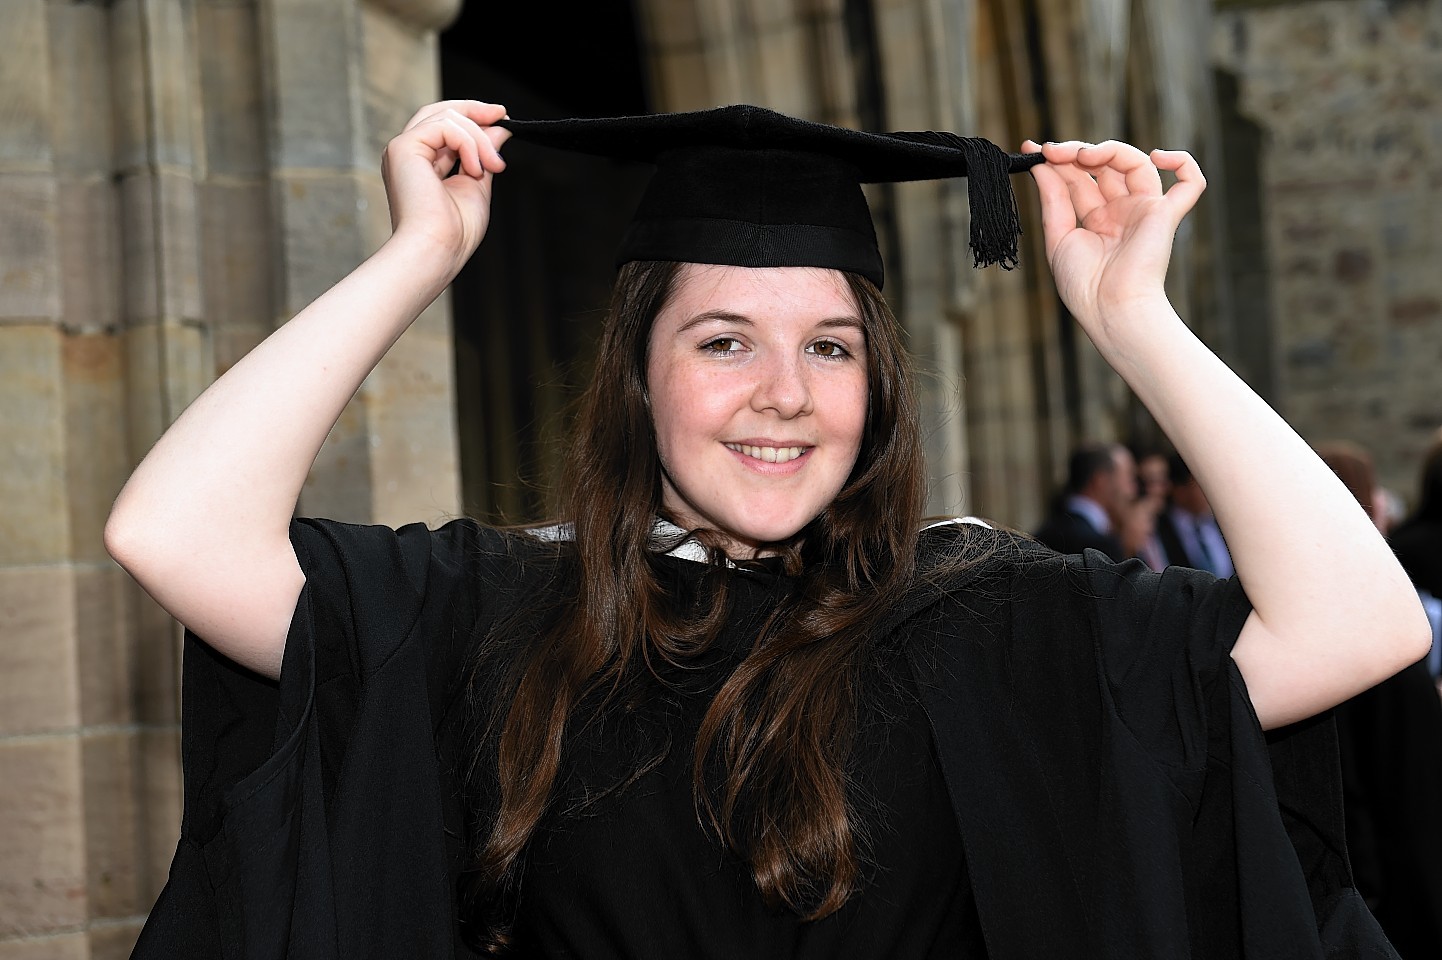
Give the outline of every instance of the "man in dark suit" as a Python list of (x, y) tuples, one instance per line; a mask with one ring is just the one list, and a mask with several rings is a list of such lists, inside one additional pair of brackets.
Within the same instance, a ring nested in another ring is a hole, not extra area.
[(1124, 445), (1117, 443), (1098, 443), (1078, 447), (1069, 458), (1067, 484), (1053, 505), (1052, 511), (1034, 534), (1036, 539), (1062, 553), (1079, 553), (1088, 547), (1097, 549), (1119, 562), (1130, 555), (1117, 534), (1125, 512), (1138, 494), (1134, 457)]
[(1169, 459), (1171, 487), (1168, 506), (1157, 516), (1155, 535), (1167, 564), (1176, 564), (1209, 571), (1220, 577), (1230, 577), (1234, 572), (1229, 552), (1204, 492), (1182, 459), (1174, 454)]

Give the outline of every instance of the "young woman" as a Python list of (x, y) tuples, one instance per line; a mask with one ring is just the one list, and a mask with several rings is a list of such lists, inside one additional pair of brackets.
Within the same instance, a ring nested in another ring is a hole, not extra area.
[[(974, 142), (935, 135), (856, 135), (754, 110), (661, 120), (662, 164), (629, 238), (569, 465), (564, 523), (529, 534), (458, 520), (432, 532), (291, 519), (300, 488), (327, 433), (372, 366), (475, 251), (512, 123), (499, 105), (457, 100), (424, 107), (383, 155), (394, 233), (382, 249), (218, 379), (158, 441), (117, 500), (106, 533), (111, 554), (188, 629), (184, 702), (186, 813), (171, 879), (142, 936), (138, 956), (383, 957), (508, 953), (540, 956), (1321, 957), (1349, 943), (1391, 953), (1347, 876), (1327, 723), (1306, 721), (1421, 657), (1431, 639), (1415, 593), (1366, 515), (1304, 442), (1191, 334), (1162, 293), (1173, 233), (1204, 187), (1190, 156), (1114, 143), (1025, 143), (1042, 203), (1047, 257), (1067, 307), (1195, 468), (1228, 534), (1238, 578), (1059, 554), (980, 524), (923, 527), (919, 425), (899, 330), (880, 293), (880, 260), (855, 180), (871, 176), (872, 136), (925, 142), (916, 155), (966, 152), (973, 180), (997, 165)], [(811, 219), (754, 222), (741, 210), (763, 184), (765, 211), (800, 205)]]

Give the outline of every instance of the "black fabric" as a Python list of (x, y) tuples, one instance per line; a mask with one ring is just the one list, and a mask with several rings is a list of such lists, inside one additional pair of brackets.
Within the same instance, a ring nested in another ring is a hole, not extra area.
[[(1138, 562), (1115, 565), (1097, 552), (1065, 556), (1003, 533), (954, 526), (927, 533), (924, 569), (960, 539), (995, 547), (991, 560), (967, 574), (922, 578), (878, 629), (878, 644), (903, 652), (931, 728), (988, 958), (1396, 958), (1351, 882), (1345, 854), (1335, 732), (1329, 716), (1263, 737), (1228, 651), (1249, 610), (1239, 585), (1182, 567), (1155, 574)], [(460, 862), (454, 747), (448, 739), (460, 654), (474, 630), (556, 588), (547, 548), (461, 520), (435, 532), (308, 521), (295, 524), (292, 536), (308, 579), (291, 628), (280, 686), (243, 673), (189, 637), (185, 661), (185, 822), (171, 877), (141, 936), (135, 957), (366, 958), (467, 956), (455, 935), (453, 884)]]
[(1336, 709), (1341, 751), (1348, 844), (1359, 890), (1403, 958), (1442, 957), (1442, 702), (1425, 662), (1415, 663)]
[(1413, 518), (1398, 526), (1390, 536), (1390, 543), (1402, 566), (1416, 586), (1436, 597), (1442, 598), (1442, 521), (1417, 519)]
[[(699, 824), (692, 793), (692, 746), (710, 700), (752, 647), (757, 630), (789, 586), (787, 578), (736, 570), (727, 575), (732, 610), (726, 627), (708, 650), (682, 667), (657, 665), (663, 682), (652, 683), (639, 704), (625, 711), (582, 705), (566, 748), (569, 754), (553, 811), (543, 822), (525, 859), (515, 932), (524, 956), (579, 957), (589, 960), (654, 960), (753, 957), (877, 960), (976, 960), (985, 956), (963, 853), (931, 742), (931, 733), (904, 659), (890, 650), (866, 673), (861, 700), (852, 799), (866, 838), (862, 889), (835, 914), (811, 923), (763, 903), (748, 866)], [(706, 566), (670, 557), (665, 570), (682, 595), (695, 596)], [(666, 744), (664, 760), (620, 790), (617, 778)]]
[[(1077, 555), (1027, 552), (986, 572), (925, 615), (932, 632), (914, 631), (909, 646), (931, 715), (965, 843), (990, 957), (1032, 957), (1394, 957), (1394, 953), (1351, 885), (1345, 854), (1334, 728), (1328, 716), (1263, 737), (1229, 651), (1249, 611), (1239, 584), (1184, 567), (1153, 573), (1139, 559), (1113, 565), (1099, 550)], [(959, 616), (974, 628), (958, 636), (950, 631)]]
[[(386, 958), (451, 956), (456, 942), (452, 891), (458, 869), (460, 800), (452, 786), (454, 761), (437, 752), (433, 719), (446, 716), (460, 645), (470, 639), (469, 625), (522, 603), (546, 582), (521, 543), (470, 523), (455, 523), (434, 534), (419, 524), (395, 531), (344, 524), (297, 522), (291, 536), (307, 579), (293, 617), (279, 686), (235, 666), (188, 633), (184, 654), (182, 755), (185, 781), (185, 814), (171, 875), (139, 938), (134, 957)], [(483, 604), (473, 584), (487, 586)]]
[(657, 167), (617, 256), (618, 264), (636, 260), (661, 260), (759, 267), (820, 266), (856, 272), (883, 286), (882, 261), (861, 183), (967, 177), (972, 211), (971, 245), (978, 264), (1016, 265), (1020, 228), (1009, 176), (1041, 162), (1041, 155), (1009, 154), (986, 140), (930, 131), (872, 133), (807, 121), (751, 105), (735, 105), (702, 111), (604, 118), (500, 121), (520, 140), (619, 160), (647, 162)]

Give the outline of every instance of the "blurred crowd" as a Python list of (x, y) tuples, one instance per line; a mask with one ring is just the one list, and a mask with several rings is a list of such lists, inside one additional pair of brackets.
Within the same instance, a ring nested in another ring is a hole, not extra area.
[[(1402, 958), (1442, 957), (1442, 433), (1440, 429), (1421, 460), (1417, 490), (1401, 494), (1380, 486), (1370, 453), (1358, 443), (1339, 441), (1317, 444), (1316, 449), (1372, 518), (1412, 580), (1433, 624), (1434, 641), (1429, 656), (1335, 709), (1342, 767), (1349, 853), (1356, 883)], [(1157, 570), (1175, 564), (1208, 570), (1223, 578), (1234, 574), (1230, 555), (1205, 494), (1180, 457), (1170, 451), (1133, 449), (1120, 443), (1094, 443), (1077, 448), (1070, 457), (1067, 480), (1034, 536), (1056, 550), (1071, 553), (1094, 547), (1118, 561), (1136, 558)]]

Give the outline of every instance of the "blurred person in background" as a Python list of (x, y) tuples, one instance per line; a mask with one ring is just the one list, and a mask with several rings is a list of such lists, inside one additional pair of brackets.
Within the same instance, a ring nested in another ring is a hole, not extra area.
[(1157, 535), (1157, 520), (1167, 507), (1171, 489), (1170, 472), (1167, 455), (1157, 449), (1136, 452), (1138, 494), (1129, 511), (1128, 525), (1137, 545), (1135, 555), (1156, 571), (1167, 566), (1166, 552)]
[(1182, 457), (1174, 453), (1168, 457), (1169, 479), (1169, 501), (1166, 509), (1159, 513), (1156, 522), (1156, 538), (1162, 552), (1165, 564), (1176, 564), (1208, 571), (1219, 577), (1230, 577), (1234, 572), (1231, 556), (1206, 494)]
[(1379, 485), (1374, 491), (1375, 523), (1384, 537), (1390, 537), (1392, 532), (1406, 519), (1406, 505), (1402, 498), (1390, 488)]
[(1406, 572), (1418, 589), (1433, 624), (1435, 640), (1425, 661), (1442, 694), (1442, 429), (1438, 429), (1423, 457), (1416, 508), (1393, 528), (1383, 531)]
[(1438, 429), (1423, 458), (1417, 501), (1414, 509), (1390, 534), (1390, 542), (1403, 567), (1419, 589), (1424, 590), (1435, 597), (1442, 597), (1442, 429)]
[(1036, 539), (1060, 553), (1071, 554), (1093, 547), (1118, 562), (1134, 555), (1135, 547), (1128, 549), (1121, 536), (1131, 506), (1137, 495), (1136, 463), (1129, 449), (1119, 442), (1087, 443), (1075, 449), (1069, 457), (1067, 482), (1053, 502), (1051, 511), (1033, 535)]
[[(1442, 958), (1442, 703), (1424, 659), (1336, 707), (1348, 845), (1357, 885), (1402, 958)], [(1379, 508), (1373, 496), (1377, 486), (1372, 457), (1358, 444), (1336, 441), (1318, 445), (1317, 451), (1374, 519)]]

